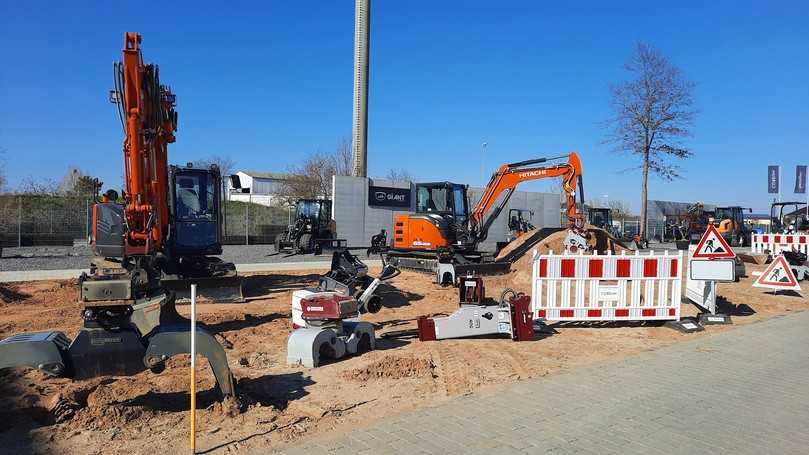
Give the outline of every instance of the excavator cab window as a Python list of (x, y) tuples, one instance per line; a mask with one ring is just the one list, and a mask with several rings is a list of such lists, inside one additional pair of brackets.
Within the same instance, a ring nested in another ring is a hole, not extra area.
[(424, 184), (417, 185), (416, 194), (416, 211), (419, 213), (432, 213), (440, 215), (450, 216), (460, 223), (465, 222), (468, 217), (468, 213), (466, 189), (463, 185), (458, 185), (447, 182)]
[(316, 220), (320, 218), (321, 208), (321, 202), (316, 200), (300, 200), (297, 205), (297, 209), (296, 218), (303, 218), (303, 217)]
[(462, 223), (466, 222), (468, 215), (466, 194), (465, 187), (461, 186), (456, 186), (453, 190), (453, 199), (454, 211), (456, 222)]
[(221, 254), (219, 189), (221, 182), (218, 172), (205, 169), (198, 169), (180, 168), (172, 166), (170, 170), (173, 194), (172, 206), (173, 212), (173, 218), (171, 239), (173, 252), (178, 255), (200, 255)]
[(194, 174), (185, 174), (177, 176), (175, 191), (177, 204), (175, 215), (178, 220), (188, 221), (193, 220), (214, 220), (216, 213), (215, 201), (216, 199), (216, 187), (212, 179), (209, 175), (202, 173), (196, 173)]

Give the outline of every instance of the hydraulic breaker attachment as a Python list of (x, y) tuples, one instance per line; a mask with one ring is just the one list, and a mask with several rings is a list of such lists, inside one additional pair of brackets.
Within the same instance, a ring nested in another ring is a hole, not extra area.
[(18, 334), (0, 341), (0, 369), (16, 367), (27, 367), (38, 369), (51, 376), (61, 376), (69, 373), (69, 365), (66, 354), (70, 341), (62, 332), (56, 331), (39, 332)]
[[(160, 326), (154, 334), (147, 336), (148, 345), (143, 360), (145, 367), (159, 373), (165, 366), (165, 361), (174, 355), (190, 353), (190, 326), (181, 323), (169, 326)], [(234, 396), (235, 392), (233, 377), (227, 362), (227, 358), (223, 348), (211, 334), (201, 328), (197, 328), (196, 339), (197, 352), (208, 360), (223, 396)]]

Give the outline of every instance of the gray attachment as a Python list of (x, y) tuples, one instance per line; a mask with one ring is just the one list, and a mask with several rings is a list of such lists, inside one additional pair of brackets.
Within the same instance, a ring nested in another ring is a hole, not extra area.
[(350, 320), (345, 320), (343, 323), (343, 332), (345, 335), (345, 343), (347, 354), (357, 354), (359, 351), (359, 344), (363, 337), (363, 335), (367, 335), (370, 345), (369, 343), (368, 350), (375, 350), (375, 331), (373, 325), (367, 322)]
[(461, 338), (502, 333), (511, 335), (512, 331), (510, 310), (508, 306), (490, 305), (486, 306), (474, 305), (462, 305), (457, 311), (446, 317), (433, 317), (436, 339)]
[[(190, 327), (177, 325), (169, 328), (161, 327), (161, 331), (147, 337), (148, 345), (143, 361), (147, 368), (153, 369), (158, 368), (169, 358), (178, 354), (190, 354)], [(196, 339), (197, 353), (207, 358), (223, 396), (234, 396), (235, 390), (232, 376), (224, 350), (217, 340), (209, 333), (201, 328), (197, 328)]]
[[(130, 317), (130, 321), (138, 330), (141, 336), (150, 333), (158, 327), (161, 323), (161, 316), (163, 316), (163, 310), (168, 300), (168, 294), (160, 290), (148, 297), (137, 301), (132, 306), (133, 312)], [(176, 313), (172, 306), (170, 313)]]
[(437, 274), (436, 279), (437, 284), (444, 285), (454, 285), (455, 281), (455, 269), (454, 264), (450, 263), (437, 263)]
[(696, 321), (689, 319), (682, 319), (678, 321), (669, 321), (664, 324), (665, 326), (673, 329), (683, 333), (690, 333), (697, 332), (705, 330), (701, 324)]
[(310, 369), (319, 366), (321, 362), (321, 355), (336, 359), (344, 356), (346, 351), (345, 340), (339, 336), (331, 329), (317, 328), (301, 328), (292, 332), (288, 340), (287, 353), (287, 361), (289, 365), (295, 365), (299, 364)]
[(38, 369), (51, 376), (60, 376), (65, 374), (66, 368), (64, 357), (70, 343), (69, 339), (60, 331), (40, 332), (17, 334), (0, 341), (0, 369), (23, 366)]
[[(375, 349), (375, 333), (373, 325), (363, 321), (347, 320), (342, 322), (342, 335), (338, 335), (332, 328), (305, 327), (293, 331), (288, 340), (287, 353), (287, 361), (289, 365), (301, 365), (308, 368), (314, 368), (319, 366), (324, 358), (339, 359), (348, 354), (362, 353), (364, 347), (370, 350)], [(360, 345), (364, 337), (369, 341), (367, 346)]]
[(81, 293), (80, 300), (84, 302), (106, 301), (113, 300), (127, 300), (132, 299), (132, 287), (131, 279), (82, 280), (80, 290)]
[(701, 325), (721, 325), (732, 324), (732, 320), (730, 316), (725, 314), (717, 313), (713, 314), (707, 313), (703, 313), (699, 315), (699, 321)]

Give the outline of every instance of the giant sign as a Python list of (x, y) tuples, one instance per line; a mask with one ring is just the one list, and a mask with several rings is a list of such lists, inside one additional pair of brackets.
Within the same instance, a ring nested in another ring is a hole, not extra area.
[(368, 206), (386, 207), (409, 208), (411, 204), (411, 192), (410, 188), (398, 188), (374, 186), (369, 185), (368, 198)]

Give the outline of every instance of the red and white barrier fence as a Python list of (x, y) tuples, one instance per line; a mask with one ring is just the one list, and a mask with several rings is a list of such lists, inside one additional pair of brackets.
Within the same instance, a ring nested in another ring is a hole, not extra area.
[(552, 321), (628, 321), (651, 320), (680, 320), (683, 251), (675, 255), (651, 253), (647, 254), (617, 255), (552, 254), (538, 255), (535, 250), (533, 259), (532, 308), (536, 317)]
[(794, 250), (809, 254), (809, 234), (751, 234), (751, 253), (764, 253), (768, 252), (774, 256), (779, 254), (784, 251), (789, 251)]

